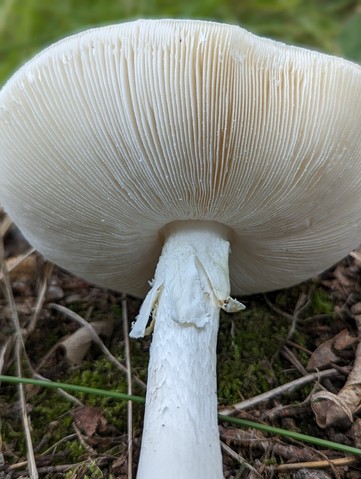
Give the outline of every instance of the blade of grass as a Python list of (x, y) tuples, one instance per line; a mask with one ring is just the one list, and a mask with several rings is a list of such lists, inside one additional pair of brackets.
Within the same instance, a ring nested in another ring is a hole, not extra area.
[(98, 395), (106, 397), (128, 401), (129, 400), (139, 403), (145, 403), (145, 398), (140, 396), (130, 395), (123, 393), (101, 389), (72, 384), (58, 382), (54, 382), (49, 380), (45, 380), (26, 378), (18, 378), (14, 376), (0, 375), (0, 381), (16, 384), (22, 383), (23, 384), (28, 384), (55, 389), (59, 388), (70, 391), (88, 394)]
[[(262, 424), (246, 420), (223, 415), (218, 415), (219, 420), (240, 426), (256, 429), (272, 434), (278, 435), (287, 438), (331, 449), (358, 456), (361, 456), (361, 449), (341, 444), (315, 437)], [(145, 404), (145, 398), (140, 396), (130, 395), (118, 392), (71, 384), (26, 378), (20, 378), (12, 376), (0, 375), (0, 382), (4, 382), (16, 384), (22, 383), (51, 388), (60, 388), (65, 390), (103, 396), (118, 399), (140, 403)]]
[(361, 449), (318, 438), (313, 436), (309, 436), (304, 434), (286, 430), (271, 426), (246, 420), (230, 417), (231, 416), (218, 415), (219, 421), (227, 422), (244, 427), (247, 427), (260, 430), (268, 433), (303, 442), (335, 450), (354, 455), (361, 456)]

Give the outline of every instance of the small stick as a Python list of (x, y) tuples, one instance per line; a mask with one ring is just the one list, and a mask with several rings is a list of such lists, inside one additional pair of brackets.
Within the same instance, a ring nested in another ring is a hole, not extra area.
[(262, 402), (267, 401), (281, 395), (286, 393), (291, 390), (301, 387), (309, 383), (314, 381), (318, 381), (325, 378), (332, 377), (339, 375), (341, 373), (336, 369), (332, 368), (327, 370), (309, 374), (283, 385), (249, 399), (243, 401), (226, 408), (220, 411), (220, 414), (225, 415), (230, 415), (234, 414), (238, 411), (248, 409), (257, 405)]
[(40, 287), (38, 293), (37, 299), (33, 314), (30, 322), (27, 328), (27, 335), (29, 335), (35, 330), (37, 322), (45, 300), (49, 280), (51, 276), (53, 269), (53, 264), (49, 262), (46, 262), (43, 267)]
[[(128, 320), (127, 307), (127, 301), (126, 296), (123, 292), (121, 300), (122, 310), (123, 331), (125, 344), (126, 361), (127, 375), (127, 393), (132, 396), (132, 386), (131, 363), (130, 355), (129, 334)], [(128, 401), (128, 479), (132, 479), (133, 475), (133, 418), (133, 405), (132, 401)]]
[(311, 300), (310, 299), (311, 291), (308, 291), (307, 296), (303, 291), (300, 295), (297, 301), (292, 317), (292, 321), (291, 326), (288, 333), (287, 340), (290, 340), (293, 336), (296, 330), (296, 329), (300, 314), (309, 306)]
[[(64, 314), (68, 317), (76, 321), (82, 326), (87, 327), (94, 341), (99, 346), (102, 351), (111, 362), (119, 369), (126, 374), (128, 374), (127, 368), (123, 364), (118, 361), (104, 344), (94, 329), (91, 324), (84, 320), (81, 316), (69, 309), (61, 305), (54, 303), (49, 304), (49, 306), (54, 309)], [(135, 376), (134, 379), (144, 390), (146, 387), (145, 383)]]
[[(22, 377), (22, 371), (21, 362), (22, 353), (25, 349), (23, 338), (23, 334), (20, 323), (12, 290), (6, 263), (5, 259), (3, 238), (0, 234), (0, 265), (3, 275), (3, 280), (5, 287), (5, 293), (11, 312), (12, 319), (16, 333), (15, 353), (17, 372), (18, 377)], [(30, 429), (30, 421), (27, 413), (25, 393), (23, 384), (19, 383), (18, 387), (24, 432), (27, 448), (28, 463), (30, 479), (38, 479), (39, 475), (38, 474), (33, 447)]]
[(307, 375), (307, 371), (295, 355), (288, 347), (284, 345), (280, 350), (280, 354), (292, 364), (299, 373), (303, 375)]
[(233, 459), (246, 468), (251, 471), (258, 477), (262, 479), (262, 477), (255, 468), (248, 463), (247, 462), (244, 458), (223, 442), (221, 442), (221, 446), (222, 450), (226, 453)]
[(80, 430), (75, 423), (74, 421), (73, 424), (73, 428), (78, 439), (83, 448), (86, 450), (91, 457), (96, 457), (96, 453), (94, 449), (86, 442)]
[(317, 469), (321, 469), (329, 467), (338, 467), (342, 466), (351, 465), (359, 461), (357, 458), (352, 456), (353, 457), (348, 457), (318, 461), (305, 462), (299, 463), (282, 464), (272, 468), (278, 471), (283, 471), (300, 469), (304, 468)]
[[(30, 256), (36, 251), (35, 248), (30, 248), (27, 252), (18, 257), (14, 264), (11, 265), (11, 267), (8, 267), (8, 273), (9, 273), (14, 270), (26, 259)], [(0, 270), (0, 280), (4, 279), (3, 278), (3, 274)]]

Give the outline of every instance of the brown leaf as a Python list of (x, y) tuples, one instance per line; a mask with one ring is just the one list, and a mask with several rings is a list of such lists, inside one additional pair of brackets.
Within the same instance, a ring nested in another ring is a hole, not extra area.
[(339, 357), (333, 350), (333, 339), (329, 339), (321, 344), (312, 354), (309, 360), (307, 365), (307, 369), (321, 369), (332, 363), (339, 361)]
[(312, 353), (307, 365), (307, 369), (320, 369), (324, 368), (330, 364), (339, 362), (342, 359), (352, 354), (352, 347), (358, 342), (358, 338), (350, 334), (349, 330), (344, 329), (335, 336), (335, 337), (324, 342)]
[(336, 424), (344, 428), (349, 428), (353, 421), (353, 414), (349, 407), (342, 398), (328, 391), (321, 391), (316, 393), (312, 396), (311, 405), (313, 411), (315, 415), (316, 421), (319, 427), (325, 428)]
[(337, 354), (338, 352), (341, 356), (343, 352), (348, 350), (352, 348), (358, 341), (358, 337), (351, 335), (348, 329), (344, 329), (334, 337), (333, 342), (333, 348)]
[(107, 427), (107, 422), (100, 409), (95, 407), (88, 406), (84, 406), (76, 409), (72, 414), (76, 425), (82, 433), (88, 437), (92, 437), (96, 433), (102, 433), (106, 431)]

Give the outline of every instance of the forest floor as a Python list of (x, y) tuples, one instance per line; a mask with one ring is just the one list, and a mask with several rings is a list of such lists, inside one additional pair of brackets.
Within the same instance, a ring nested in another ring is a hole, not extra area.
[[(220, 413), (278, 427), (355, 447), (361, 447), (361, 422), (357, 415), (361, 400), (361, 346), (361, 259), (356, 251), (329, 271), (306, 283), (290, 289), (241, 299), (248, 309), (236, 315), (222, 314), (218, 345), (218, 393)], [(144, 396), (151, 337), (136, 341), (128, 339), (128, 330), (141, 304), (137, 299), (90, 285), (46, 262), (28, 245), (5, 215), (0, 214), (0, 374), (46, 379)], [(135, 478), (142, 429), (143, 405), (84, 393), (72, 393), (29, 385), (22, 387), (2, 382), (0, 386), (0, 478), (28, 478), (35, 467), (40, 478)], [(248, 428), (240, 428), (228, 422), (220, 422), (219, 427), (223, 450), (225, 478), (356, 479), (361, 477), (361, 467), (358, 457)], [(102, 341), (97, 344), (83, 321), (91, 322)], [(29, 443), (34, 451), (34, 464), (29, 457)]]

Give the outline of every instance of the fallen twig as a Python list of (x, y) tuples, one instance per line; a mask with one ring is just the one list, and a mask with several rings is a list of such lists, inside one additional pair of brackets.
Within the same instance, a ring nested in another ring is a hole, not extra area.
[(247, 469), (253, 472), (253, 474), (257, 477), (262, 478), (262, 477), (255, 468), (248, 463), (247, 462), (241, 455), (237, 453), (231, 448), (226, 444), (223, 442), (221, 442), (221, 447), (224, 452), (229, 455), (229, 456)]
[[(79, 315), (71, 310), (61, 305), (52, 302), (49, 306), (54, 309), (64, 314), (68, 317), (76, 321), (82, 326), (88, 328), (94, 341), (100, 348), (105, 355), (109, 360), (112, 363), (119, 369), (126, 374), (128, 374), (127, 369), (123, 364), (118, 361), (104, 344), (92, 326)], [(145, 389), (146, 387), (145, 383), (135, 376), (134, 379), (141, 387)]]
[[(122, 312), (123, 331), (124, 335), (125, 347), (126, 362), (127, 374), (127, 393), (132, 396), (132, 385), (131, 362), (130, 356), (129, 333), (128, 321), (127, 306), (127, 302), (126, 295), (123, 293), (121, 298)], [(133, 405), (132, 401), (128, 401), (127, 405), (128, 409), (128, 416), (127, 420), (128, 430), (128, 479), (132, 479), (133, 475)]]
[[(16, 368), (18, 377), (22, 377), (22, 351), (26, 351), (23, 340), (23, 333), (17, 312), (15, 301), (13, 295), (5, 259), (3, 236), (0, 236), (0, 265), (3, 275), (3, 280), (5, 288), (5, 293), (11, 312), (11, 316), (16, 333), (15, 350)], [(39, 475), (37, 469), (35, 459), (30, 429), (30, 423), (27, 411), (25, 393), (23, 384), (19, 384), (18, 388), (20, 400), (21, 413), (27, 449), (28, 463), (30, 479), (38, 479)]]
[(305, 445), (301, 446), (289, 444), (285, 444), (273, 437), (265, 437), (260, 431), (236, 429), (232, 428), (233, 429), (225, 429), (221, 431), (221, 438), (228, 443), (231, 442), (252, 450), (258, 450), (271, 456), (280, 456), (284, 462), (288, 460), (303, 462), (308, 461), (315, 461), (319, 459), (321, 453)]
[[(15, 262), (12, 262), (12, 264), (8, 266), (8, 273), (10, 273), (14, 270), (24, 261), (36, 251), (35, 248), (30, 248), (27, 252), (17, 257)], [(0, 272), (0, 280), (4, 279), (3, 278), (3, 274), (1, 270)]]
[(338, 376), (341, 373), (336, 369), (332, 368), (327, 370), (309, 374), (283, 385), (261, 394), (228, 407), (221, 410), (219, 414), (230, 415), (234, 414), (238, 411), (248, 409), (257, 405), (262, 402), (267, 401), (293, 390), (302, 387), (307, 384), (314, 381), (319, 381), (325, 378)]
[(313, 469), (322, 469), (330, 467), (335, 467), (346, 466), (354, 464), (359, 461), (356, 457), (345, 457), (343, 458), (331, 459), (327, 460), (306, 462), (283, 464), (273, 467), (274, 470), (279, 471), (283, 471), (300, 469), (304, 468)]
[(53, 264), (49, 262), (45, 262), (42, 273), (42, 276), (37, 298), (36, 304), (34, 310), (31, 320), (27, 328), (27, 335), (29, 335), (35, 330), (37, 322), (45, 300), (49, 280), (51, 276), (53, 269)]
[(291, 363), (300, 374), (307, 375), (307, 371), (295, 355), (287, 346), (283, 346), (280, 351), (280, 354)]

